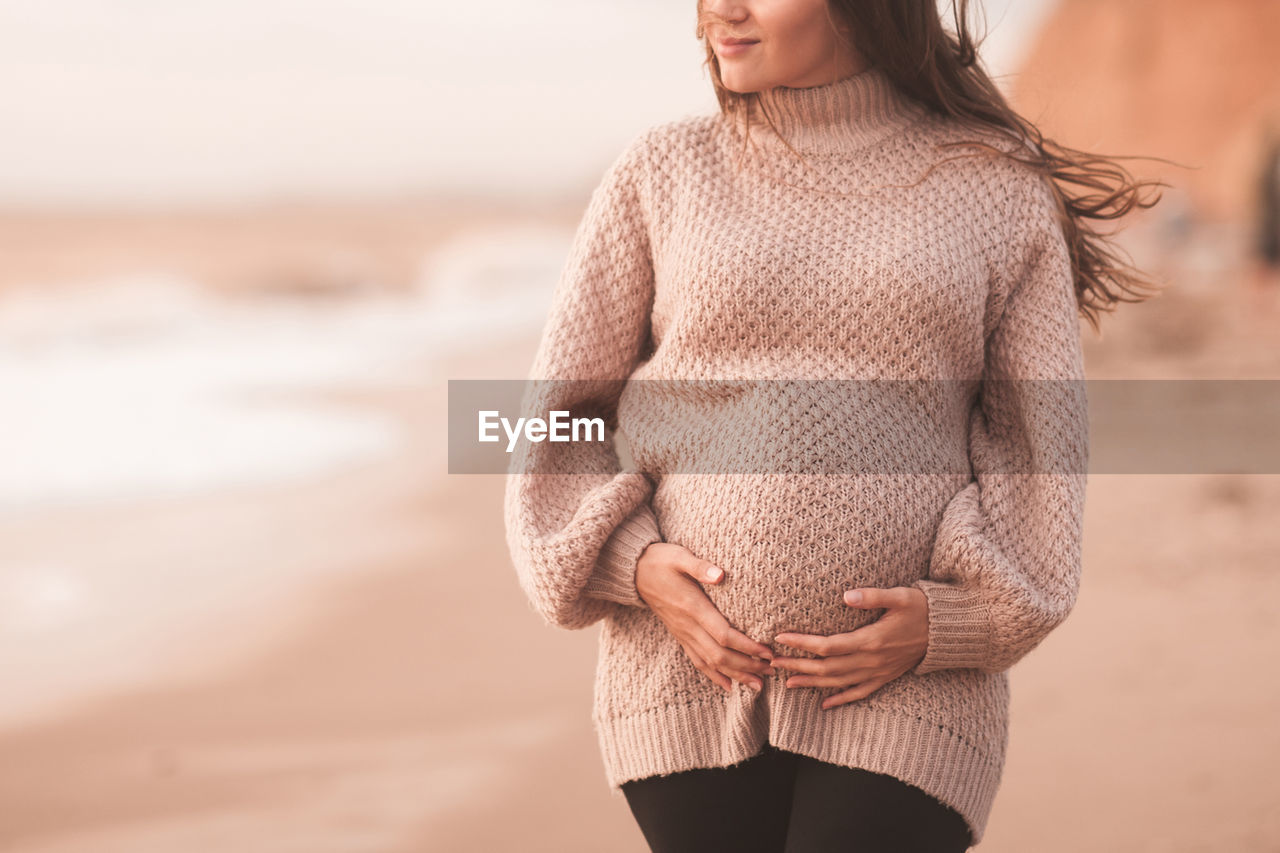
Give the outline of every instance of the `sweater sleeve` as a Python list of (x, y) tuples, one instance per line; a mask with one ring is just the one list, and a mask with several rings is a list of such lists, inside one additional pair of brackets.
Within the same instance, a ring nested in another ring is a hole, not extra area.
[(1036, 187), (1012, 207), (1015, 236), (1001, 247), (993, 292), (1001, 292), (994, 326), (986, 332), (985, 365), (978, 398), (969, 415), (969, 452), (975, 476), (946, 505), (931, 555), (928, 576), (913, 584), (927, 596), (929, 625), (927, 653), (913, 671), (921, 674), (943, 669), (972, 667), (990, 673), (1007, 670), (1034, 648), (1065, 619), (1076, 601), (1081, 571), (1083, 511), (1088, 450), (1088, 418), (1077, 304), (1068, 250), (1049, 187), (1037, 179)]
[(640, 136), (613, 162), (592, 194), (557, 283), (522, 403), (521, 416), (548, 418), (552, 411), (569, 411), (571, 417), (600, 417), (606, 425), (604, 441), (520, 441), (509, 466), (503, 503), (507, 542), (523, 591), (548, 624), (571, 629), (587, 628), (616, 606), (646, 607), (634, 584), (636, 565), (645, 546), (662, 539), (650, 501), (654, 483), (641, 471), (623, 471), (614, 446), (618, 401), (627, 379), (639, 365), (649, 344), (654, 277), (647, 224), (641, 200), (644, 150)]

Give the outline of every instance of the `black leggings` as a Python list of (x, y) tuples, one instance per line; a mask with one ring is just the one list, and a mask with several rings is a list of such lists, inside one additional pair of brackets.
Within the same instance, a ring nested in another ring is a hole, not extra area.
[(759, 754), (731, 767), (697, 769), (625, 782), (621, 790), (653, 853), (721, 851), (772, 853), (916, 853), (961, 853), (971, 845), (967, 822), (955, 811), (920, 789), (892, 776), (834, 765), (779, 749), (767, 743)]

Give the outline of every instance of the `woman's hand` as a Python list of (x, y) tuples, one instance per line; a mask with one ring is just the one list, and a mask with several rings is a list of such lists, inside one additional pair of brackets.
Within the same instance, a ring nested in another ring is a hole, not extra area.
[(655, 542), (644, 549), (637, 565), (636, 584), (639, 595), (675, 636), (697, 668), (728, 692), (732, 691), (732, 678), (759, 690), (764, 683), (752, 673), (775, 674), (768, 661), (774, 656), (769, 647), (754, 640), (732, 627), (707, 596), (699, 582), (718, 583), (725, 577), (723, 571), (706, 560), (699, 558), (682, 546), (672, 543)]
[(819, 654), (820, 658), (775, 657), (772, 664), (776, 667), (798, 673), (786, 681), (787, 686), (844, 687), (848, 689), (826, 698), (822, 706), (824, 710), (866, 697), (885, 684), (912, 669), (923, 659), (928, 647), (928, 605), (924, 592), (916, 587), (864, 588), (846, 591), (844, 599), (848, 606), (865, 609), (888, 608), (879, 619), (852, 632), (827, 636), (790, 633), (779, 633), (775, 638), (779, 643)]

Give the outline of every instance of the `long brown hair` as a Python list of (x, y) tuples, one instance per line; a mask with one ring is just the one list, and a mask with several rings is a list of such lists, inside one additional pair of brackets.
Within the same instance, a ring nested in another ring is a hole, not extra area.
[[(1004, 156), (1026, 164), (1048, 177), (1058, 203), (1058, 212), (1071, 260), (1079, 312), (1098, 331), (1100, 312), (1112, 312), (1118, 302), (1139, 302), (1159, 291), (1159, 286), (1143, 276), (1110, 237), (1116, 232), (1098, 230), (1097, 222), (1120, 219), (1135, 208), (1150, 208), (1160, 200), (1160, 193), (1144, 198), (1141, 190), (1170, 185), (1159, 180), (1136, 180), (1117, 160), (1163, 158), (1108, 156), (1070, 148), (1044, 137), (1040, 129), (1013, 110), (979, 62), (978, 49), (967, 26), (969, 0), (952, 0), (955, 32), (945, 29), (935, 0), (827, 0), (833, 29), (848, 33), (853, 47), (873, 66), (880, 67), (902, 92), (936, 113), (955, 118), (965, 126), (994, 131), (1016, 143), (1008, 151), (979, 140), (945, 143), (939, 147), (973, 146), (980, 152), (957, 155), (941, 162), (968, 156)], [(753, 92), (741, 93), (726, 89), (705, 25), (714, 21), (732, 31), (732, 24), (707, 11), (698, 0), (697, 37), (703, 40), (715, 92), (722, 111), (750, 123), (750, 115), (760, 113), (775, 132), (777, 128)]]

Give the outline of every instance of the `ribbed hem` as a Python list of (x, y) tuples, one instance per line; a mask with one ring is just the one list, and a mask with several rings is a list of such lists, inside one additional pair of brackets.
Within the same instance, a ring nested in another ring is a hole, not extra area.
[(981, 841), (1002, 776), (1004, 757), (983, 754), (940, 722), (851, 703), (827, 711), (820, 708), (824, 693), (807, 688), (788, 688), (778, 679), (768, 678), (760, 695), (740, 685), (721, 703), (709, 702), (666, 705), (634, 716), (594, 718), (608, 784), (616, 795), (625, 781), (702, 767), (727, 767), (758, 754), (766, 741), (777, 747), (829, 763), (890, 775), (921, 789), (958, 812), (970, 827), (972, 845)]
[(911, 671), (916, 674), (923, 674), (943, 669), (972, 667), (981, 668), (990, 661), (992, 628), (988, 609), (978, 594), (950, 583), (921, 579), (912, 584), (925, 593), (928, 603), (928, 646), (925, 658)]
[(662, 539), (655, 513), (647, 501), (640, 505), (620, 523), (603, 545), (594, 570), (583, 589), (583, 594), (590, 597), (608, 600), (631, 606), (648, 607), (636, 590), (635, 576), (638, 560), (645, 547)]
[[(803, 153), (818, 154), (840, 154), (855, 151), (877, 141), (910, 124), (927, 112), (927, 108), (901, 91), (885, 71), (872, 65), (863, 71), (830, 83), (809, 87), (773, 87), (757, 93), (758, 104), (767, 111), (778, 131), (794, 149)], [(751, 137), (766, 148), (784, 148), (782, 141), (768, 126), (762, 126), (759, 135), (754, 128)]]

